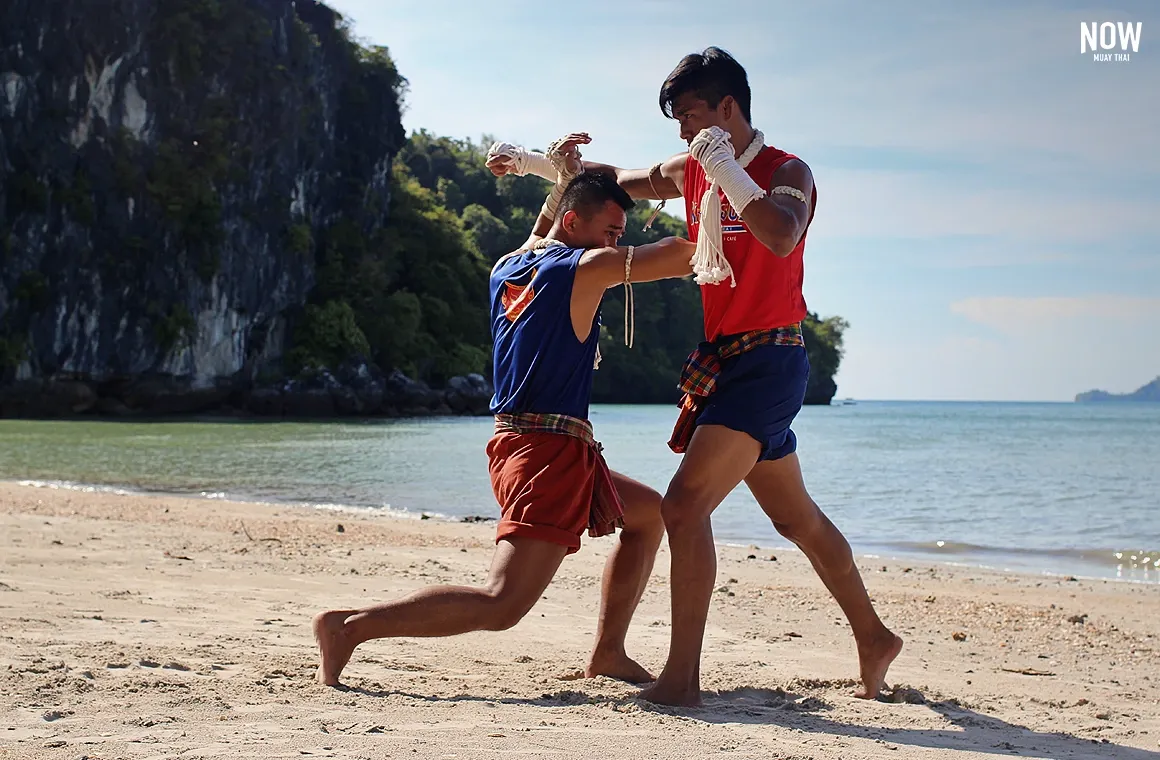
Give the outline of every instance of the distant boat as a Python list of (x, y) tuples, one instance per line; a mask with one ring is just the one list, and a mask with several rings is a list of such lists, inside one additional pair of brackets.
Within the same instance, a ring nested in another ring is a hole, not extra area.
[(838, 405), (842, 406), (851, 405), (856, 405), (857, 402), (853, 398), (840, 399), (842, 400), (836, 399), (831, 401), (831, 405)]

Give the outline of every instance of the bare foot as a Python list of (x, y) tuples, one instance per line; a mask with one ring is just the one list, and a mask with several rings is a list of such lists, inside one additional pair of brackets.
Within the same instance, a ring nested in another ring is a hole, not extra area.
[(340, 686), (339, 676), (348, 662), (355, 648), (347, 639), (344, 633), (345, 621), (354, 611), (331, 611), (316, 615), (313, 620), (313, 632), (320, 651), (320, 663), (316, 677), (318, 683), (330, 686)]
[(647, 701), (664, 705), (690, 707), (700, 707), (702, 703), (698, 686), (689, 683), (681, 684), (674, 684), (666, 683), (663, 672), (660, 679), (651, 686), (641, 691), (638, 696)]
[(654, 681), (654, 677), (644, 668), (625, 653), (607, 654), (600, 652), (594, 652), (590, 661), (583, 675), (588, 678), (603, 676), (635, 684), (650, 683)]
[(856, 692), (855, 696), (862, 699), (875, 699), (886, 685), (885, 678), (889, 667), (903, 648), (903, 640), (892, 632), (887, 635), (875, 640), (866, 646), (859, 644), (858, 649), (860, 670), (863, 687)]

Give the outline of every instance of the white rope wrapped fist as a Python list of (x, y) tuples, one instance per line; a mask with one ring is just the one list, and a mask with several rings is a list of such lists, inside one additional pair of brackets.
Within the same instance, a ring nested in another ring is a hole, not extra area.
[(730, 204), (739, 216), (751, 202), (767, 194), (744, 170), (764, 147), (764, 136), (756, 129), (753, 140), (739, 158), (735, 158), (730, 136), (725, 130), (715, 126), (701, 130), (690, 144), (689, 152), (702, 167), (711, 183), (701, 201), (701, 217), (696, 249), (691, 263), (697, 284), (717, 284), (729, 277), (733, 288), (737, 285), (736, 278), (723, 250), (721, 217), (722, 210), (718, 190), (723, 190)]
[(505, 142), (496, 141), (489, 149), (487, 157), (487, 165), (489, 169), (500, 166), (506, 167), (507, 171), (500, 173), (513, 173), (518, 176), (535, 175), (552, 182), (556, 181), (558, 173), (549, 158), (543, 153), (526, 149), (520, 146)]
[(545, 201), (541, 211), (546, 218), (554, 220), (560, 199), (568, 185), (583, 169), (579, 147), (579, 143), (589, 141), (586, 135), (574, 133), (550, 143), (547, 153), (547, 158), (556, 171), (555, 184)]

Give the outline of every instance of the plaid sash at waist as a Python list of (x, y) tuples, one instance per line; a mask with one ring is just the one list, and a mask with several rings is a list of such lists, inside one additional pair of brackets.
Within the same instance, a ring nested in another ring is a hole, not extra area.
[(616, 527), (623, 527), (624, 506), (612, 480), (611, 473), (603, 456), (603, 447), (594, 437), (590, 421), (561, 414), (543, 414), (521, 413), (517, 414), (499, 414), (495, 416), (495, 432), (532, 433), (547, 433), (569, 435), (579, 439), (593, 449), (596, 462), (595, 480), (588, 524), (588, 536), (597, 537), (613, 534)]
[(680, 412), (668, 446), (676, 453), (684, 453), (692, 437), (700, 411), (708, 397), (715, 392), (722, 361), (765, 345), (790, 345), (805, 346), (800, 323), (774, 329), (753, 331), (720, 340), (715, 343), (705, 342), (700, 344), (687, 359), (682, 369), (679, 388), (684, 394), (678, 405)]

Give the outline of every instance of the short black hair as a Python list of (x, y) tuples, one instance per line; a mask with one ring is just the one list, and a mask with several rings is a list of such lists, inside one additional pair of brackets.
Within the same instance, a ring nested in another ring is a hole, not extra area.
[(569, 184), (562, 195), (557, 210), (556, 218), (562, 218), (567, 211), (574, 211), (582, 217), (588, 219), (601, 210), (608, 201), (613, 201), (627, 212), (636, 205), (626, 191), (620, 187), (614, 175), (601, 171), (582, 171)]
[(717, 47), (709, 47), (701, 53), (687, 54), (668, 76), (660, 90), (659, 102), (662, 113), (667, 117), (673, 118), (672, 108), (675, 101), (686, 94), (691, 93), (708, 104), (709, 108), (716, 108), (726, 96), (732, 96), (737, 103), (746, 121), (751, 123), (751, 92), (745, 69), (727, 52)]

